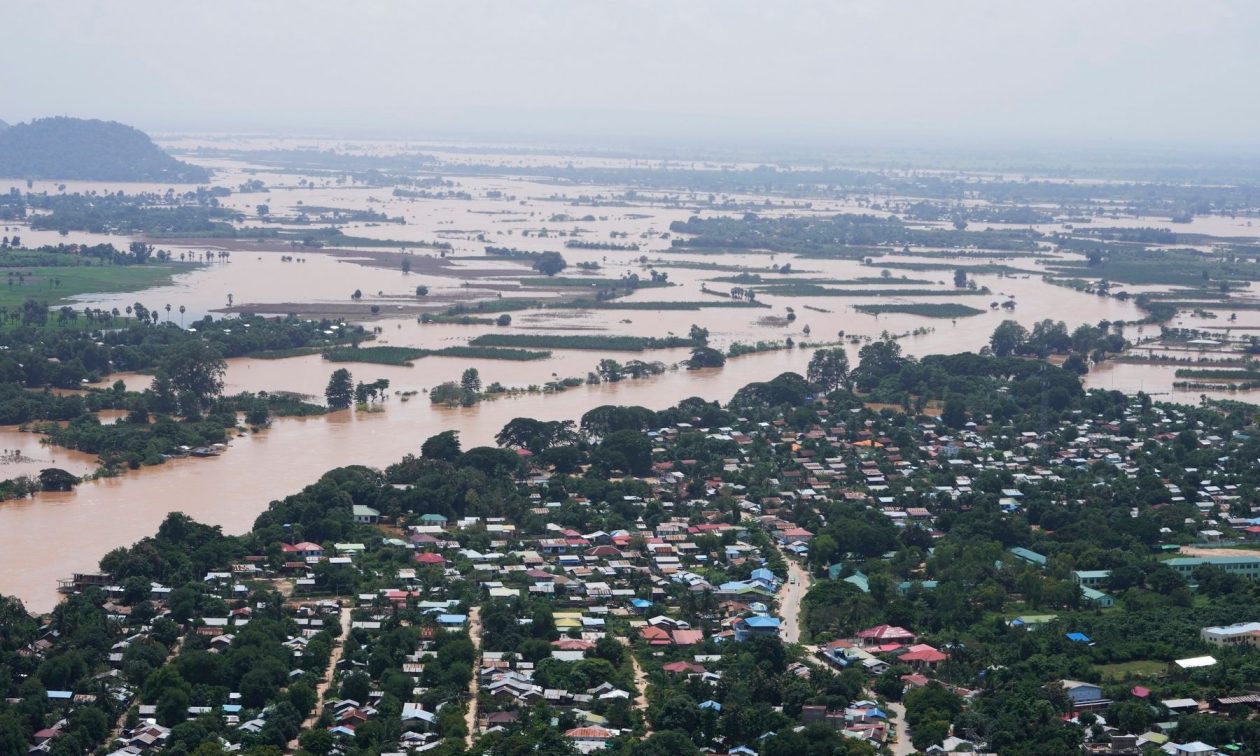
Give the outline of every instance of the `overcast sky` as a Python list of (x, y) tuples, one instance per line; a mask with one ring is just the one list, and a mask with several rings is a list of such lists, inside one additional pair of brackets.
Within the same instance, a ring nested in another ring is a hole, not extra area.
[(526, 134), (616, 139), (630, 135), (687, 140), (707, 138), (831, 143), (1067, 145), (1077, 143), (1213, 147), (1260, 144), (1260, 0), (835, 0), (831, 2), (567, 1), (332, 2), (123, 0), (68, 2), (5, 0), (1, 5), (0, 118), (11, 122), (55, 114), (116, 119), (157, 131), (254, 131), (408, 136)]

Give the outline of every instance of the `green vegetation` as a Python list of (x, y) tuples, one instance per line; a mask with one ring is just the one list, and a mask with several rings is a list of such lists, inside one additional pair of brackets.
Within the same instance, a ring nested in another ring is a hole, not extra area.
[(510, 347), (552, 349), (570, 349), (642, 352), (649, 349), (692, 348), (703, 343), (689, 337), (648, 337), (601, 335), (493, 334), (487, 334), (474, 338), (469, 344), (479, 347)]
[(53, 116), (0, 129), (0, 175), (17, 178), (68, 179), (106, 181), (137, 181), (183, 183), (203, 183), (210, 179), (206, 169), (176, 160), (157, 147), (145, 133), (121, 123)]
[(854, 305), (855, 310), (868, 314), (906, 314), (936, 318), (953, 318), (973, 316), (983, 314), (984, 310), (953, 303), (942, 304), (930, 303), (921, 304), (864, 304)]
[(987, 288), (973, 289), (837, 289), (817, 285), (800, 283), (790, 283), (792, 284), (761, 286), (756, 289), (758, 295), (769, 295), (799, 297), (809, 296), (836, 297), (941, 297), (979, 295), (986, 295), (990, 293)]
[(871, 215), (842, 214), (829, 217), (764, 217), (748, 214), (740, 218), (716, 217), (704, 219), (693, 217), (684, 222), (676, 221), (669, 226), (672, 233), (688, 235), (672, 241), (675, 248), (753, 250), (794, 253), (802, 256), (848, 259), (860, 259), (871, 255), (871, 247), (886, 246), (896, 247), (913, 246), (1020, 251), (1035, 251), (1038, 247), (1039, 234), (1029, 231), (984, 231), (974, 232), (908, 226), (898, 219)]
[(583, 299), (566, 302), (548, 303), (546, 307), (564, 309), (629, 310), (666, 311), (687, 311), (712, 308), (764, 308), (769, 306), (761, 303), (741, 301), (727, 301), (721, 302), (703, 301), (604, 301)]
[[(1211, 281), (1230, 287), (1236, 281), (1260, 281), (1260, 264), (1249, 259), (1206, 254), (1192, 250), (1171, 250), (1139, 248), (1132, 249), (1118, 245), (1099, 242), (1087, 250), (1082, 250), (1088, 257), (1083, 261), (1055, 261), (1048, 264), (1047, 269), (1057, 275), (1145, 285), (1151, 284), (1192, 287), (1201, 287)], [(1060, 240), (1062, 245), (1072, 246), (1067, 240)]]
[(77, 295), (139, 291), (169, 284), (173, 277), (194, 269), (193, 265), (185, 263), (153, 263), (142, 265), (115, 265), (40, 267), (21, 267), (20, 275), (0, 276), (0, 313), (17, 312), (26, 299), (35, 298), (53, 305), (61, 305)]
[(351, 347), (341, 347), (325, 351), (323, 355), (324, 359), (334, 362), (353, 362), (405, 366), (411, 366), (413, 360), (431, 356), (524, 361), (547, 359), (551, 352), (519, 349), (492, 348), (481, 346), (454, 346), (437, 349), (425, 349), (405, 347), (381, 346), (355, 348)]
[(731, 343), (726, 352), (726, 356), (732, 358), (750, 354), (788, 349), (793, 347), (790, 339), (786, 341), (761, 341), (751, 344), (740, 342)]

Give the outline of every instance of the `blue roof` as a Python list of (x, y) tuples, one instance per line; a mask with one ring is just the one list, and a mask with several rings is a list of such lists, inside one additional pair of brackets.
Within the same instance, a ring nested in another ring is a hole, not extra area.
[(766, 568), (759, 568), (751, 572), (751, 579), (762, 579), (774, 582), (776, 579), (772, 571)]
[(745, 623), (751, 627), (764, 628), (777, 628), (780, 624), (780, 618), (758, 615), (750, 617), (744, 619)]
[(49, 690), (46, 693), (48, 699), (65, 700), (73, 699), (73, 691)]
[(242, 710), (242, 706), (238, 704), (225, 704), (220, 707), (224, 713), (238, 713)]
[(722, 709), (722, 705), (718, 702), (711, 700), (707, 700), (699, 704), (699, 708), (704, 709), (711, 709), (720, 712)]
[(1066, 634), (1067, 639), (1071, 640), (1075, 642), (1090, 642), (1090, 638), (1082, 633), (1078, 632), (1071, 632)]
[(460, 614), (440, 614), (436, 617), (439, 624), (464, 624), (467, 620), (466, 615)]
[(644, 608), (652, 606), (654, 603), (648, 600), (639, 598), (636, 598), (631, 601), (632, 605), (639, 608)]

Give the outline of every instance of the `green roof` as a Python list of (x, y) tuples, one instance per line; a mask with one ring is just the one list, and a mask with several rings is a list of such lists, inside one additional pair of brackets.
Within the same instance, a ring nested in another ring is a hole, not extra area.
[(1026, 561), (1032, 562), (1041, 565), (1045, 565), (1048, 559), (1045, 556), (1022, 547), (1014, 547), (1009, 549), (1010, 553)]

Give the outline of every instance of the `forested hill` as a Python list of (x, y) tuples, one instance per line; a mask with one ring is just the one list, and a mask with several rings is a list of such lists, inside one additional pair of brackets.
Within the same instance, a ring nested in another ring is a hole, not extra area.
[(175, 159), (157, 147), (145, 133), (121, 123), (61, 117), (34, 120), (0, 129), (0, 176), (22, 178), (66, 179), (192, 183), (209, 181), (209, 173), (205, 169)]

